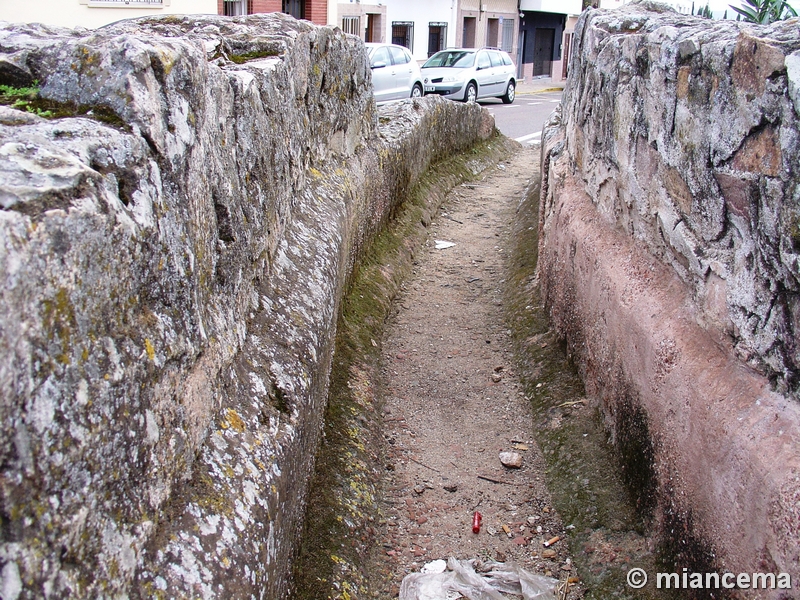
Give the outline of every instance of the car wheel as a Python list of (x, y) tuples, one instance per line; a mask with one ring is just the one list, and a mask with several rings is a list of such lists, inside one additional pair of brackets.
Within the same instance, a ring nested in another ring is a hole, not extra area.
[(513, 103), (515, 96), (515, 83), (513, 80), (508, 83), (508, 86), (506, 92), (501, 98), (504, 104), (509, 104)]
[(415, 83), (413, 87), (411, 93), (411, 98), (419, 98), (423, 96), (423, 92), (422, 87), (419, 83)]
[(469, 82), (466, 89), (464, 99), (465, 102), (472, 103), (476, 102), (477, 98), (477, 85), (473, 82)]

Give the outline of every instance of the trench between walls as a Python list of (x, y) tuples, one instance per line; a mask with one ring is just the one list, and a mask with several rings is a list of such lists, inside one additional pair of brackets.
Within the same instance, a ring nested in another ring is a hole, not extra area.
[[(453, 187), (475, 176), (475, 164), (489, 167), (511, 151), (507, 141), (496, 137), (470, 150), (432, 166), (410, 193), (356, 267), (339, 316), (324, 433), (311, 482), (303, 535), (294, 563), (290, 598), (298, 600), (378, 597), (368, 584), (380, 580), (385, 550), (375, 537), (380, 521), (380, 481), (385, 463), (381, 420), (381, 345), (385, 323), (393, 300), (427, 236), (427, 225)], [(507, 324), (513, 335), (517, 370), (534, 414), (536, 438), (549, 465), (545, 477), (556, 509), (571, 528), (568, 543), (588, 600), (624, 599), (665, 600), (681, 597), (649, 587), (634, 591), (626, 586), (626, 571), (635, 566), (652, 573), (671, 569), (682, 549), (659, 544), (655, 531), (652, 479), (646, 424), (635, 410), (615, 426), (626, 434), (613, 443), (601, 412), (587, 400), (579, 372), (570, 359), (567, 346), (550, 325), (537, 280), (539, 181), (536, 177), (519, 204), (510, 244), (504, 302)], [(680, 526), (674, 518), (667, 526)]]
[(376, 545), (376, 529), (381, 516), (378, 510), (384, 451), (381, 423), (381, 346), (386, 318), (402, 282), (409, 276), (415, 255), (422, 249), (428, 234), (427, 227), (452, 188), (475, 177), (507, 156), (513, 150), (513, 142), (498, 134), (472, 148), (441, 160), (431, 166), (410, 191), (354, 268), (349, 287), (340, 309), (322, 442), (317, 452), (302, 537), (294, 564), (290, 597), (296, 600), (315, 600), (327, 598), (351, 599), (365, 597), (373, 591), (367, 588), (371, 573), (380, 569), (382, 548)]

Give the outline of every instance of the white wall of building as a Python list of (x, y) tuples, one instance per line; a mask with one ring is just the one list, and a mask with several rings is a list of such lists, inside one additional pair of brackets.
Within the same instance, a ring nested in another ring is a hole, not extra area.
[(553, 13), (566, 14), (580, 14), (582, 11), (582, 0), (520, 0), (519, 10), (524, 11), (532, 11)]
[(43, 23), (49, 25), (69, 27), (81, 26), (91, 28), (96, 28), (118, 20), (151, 15), (182, 14), (218, 14), (217, 0), (140, 0), (117, 1), (101, 0), (0, 0), (0, 20), (11, 22)]
[(391, 43), (392, 35), (392, 22), (414, 22), (414, 29), (412, 54), (417, 61), (425, 61), (428, 57), (429, 23), (434, 22), (447, 22), (446, 42), (443, 47), (455, 46), (455, 26), (457, 11), (457, 0), (389, 0), (385, 3), (387, 7), (386, 41)]

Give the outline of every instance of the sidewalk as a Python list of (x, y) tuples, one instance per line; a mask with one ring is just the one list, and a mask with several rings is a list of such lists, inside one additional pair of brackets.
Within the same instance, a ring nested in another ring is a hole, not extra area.
[(555, 81), (551, 78), (535, 78), (524, 81), (517, 81), (516, 92), (517, 95), (521, 95), (541, 93), (546, 91), (550, 92), (563, 90), (565, 83), (563, 80)]

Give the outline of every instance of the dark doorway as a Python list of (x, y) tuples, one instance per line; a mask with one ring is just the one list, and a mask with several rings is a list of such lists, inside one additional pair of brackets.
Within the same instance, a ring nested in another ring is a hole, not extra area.
[(376, 35), (379, 25), (376, 26), (376, 21), (380, 22), (380, 15), (374, 14), (367, 14), (367, 24), (365, 32), (365, 42), (369, 43), (372, 42), (379, 42), (381, 41)]
[(428, 57), (445, 48), (446, 44), (446, 33), (447, 23), (439, 22), (431, 22), (429, 26)]
[(499, 48), (499, 19), (493, 18), (489, 18), (487, 22), (487, 29), (486, 46), (492, 48)]
[(542, 28), (535, 29), (534, 45), (533, 68), (533, 76), (551, 75), (551, 67), (553, 55), (555, 33), (555, 29)]
[(305, 0), (283, 0), (283, 5), (282, 12), (290, 15), (298, 19), (305, 19)]
[(476, 30), (476, 17), (464, 17), (463, 30), (463, 38), (462, 43), (464, 48), (475, 48)]

